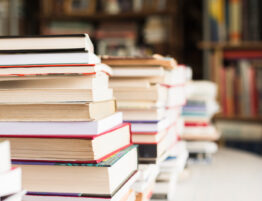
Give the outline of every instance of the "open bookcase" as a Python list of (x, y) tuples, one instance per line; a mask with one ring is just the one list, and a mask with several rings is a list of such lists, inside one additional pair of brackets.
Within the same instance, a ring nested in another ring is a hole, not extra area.
[[(262, 119), (262, 50), (262, 29), (261, 24), (256, 20), (261, 18), (262, 2), (255, 0), (248, 1), (242, 0), (203, 0), (204, 11), (203, 14), (203, 41), (198, 44), (199, 49), (203, 50), (203, 60), (205, 73), (205, 77), (217, 83), (218, 87), (218, 101), (220, 105), (220, 113), (215, 116), (215, 122), (222, 132), (224, 139), (231, 141), (235, 141), (240, 142), (241, 146), (248, 143), (261, 144), (262, 134), (262, 129), (261, 125)], [(259, 151), (254, 152), (261, 152), (261, 148)], [(248, 149), (246, 146), (244, 149)]]

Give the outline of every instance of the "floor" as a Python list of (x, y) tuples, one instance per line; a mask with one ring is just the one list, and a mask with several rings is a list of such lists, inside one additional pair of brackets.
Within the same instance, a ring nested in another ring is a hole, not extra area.
[(244, 152), (231, 149), (223, 149), (221, 148), (215, 156), (210, 164), (193, 164), (188, 167), (188, 170), (178, 182), (174, 201), (262, 201), (262, 157), (261, 157)]

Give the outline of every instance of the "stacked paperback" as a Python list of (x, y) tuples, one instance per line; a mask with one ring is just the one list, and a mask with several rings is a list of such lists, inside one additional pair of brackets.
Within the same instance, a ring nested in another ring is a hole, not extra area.
[(182, 141), (179, 141), (172, 149), (167, 159), (160, 164), (160, 172), (157, 177), (155, 187), (153, 191), (152, 200), (174, 200), (176, 191), (176, 187), (178, 180), (180, 176), (183, 172), (185, 168), (188, 157), (188, 151), (186, 147), (186, 143)]
[(10, 149), (10, 145), (8, 141), (0, 141), (0, 201), (21, 201), (24, 193), (21, 189), (22, 189), (21, 172), (21, 168), (12, 168), (11, 166)]
[(200, 155), (209, 156), (214, 153), (215, 153), (217, 149), (217, 145), (213, 142), (219, 139), (220, 135), (218, 131), (212, 124), (211, 120), (213, 116), (220, 109), (216, 101), (217, 90), (217, 86), (213, 83), (209, 81), (190, 81), (187, 85), (187, 104), (183, 108), (182, 115), (184, 119), (185, 123), (183, 134), (181, 137), (182, 139), (187, 141), (187, 146), (191, 156), (196, 157)]
[(103, 57), (102, 61), (112, 67), (113, 71), (113, 75), (110, 81), (110, 85), (114, 90), (114, 94), (117, 100), (119, 110), (123, 112), (123, 117), (125, 122), (131, 123), (132, 140), (134, 144), (139, 144), (139, 163), (159, 163), (165, 159), (168, 155), (169, 150), (174, 146), (178, 138), (177, 127), (177, 120), (180, 114), (181, 108), (185, 103), (185, 69), (183, 66), (179, 66), (173, 58), (167, 58), (157, 55), (152, 57)]
[(30, 37), (0, 37), (0, 44), (0, 98), (0, 139), (9, 140), (12, 146), (11, 155), (15, 167), (21, 167), (23, 172), (23, 187), (28, 191), (23, 201), (45, 200), (134, 200), (134, 192), (130, 189), (137, 176), (137, 146), (131, 144), (130, 124), (123, 122), (122, 113), (116, 111), (116, 102), (113, 96), (113, 91), (109, 86), (108, 80), (111, 73), (111, 68), (101, 62), (100, 58), (93, 53), (93, 46), (87, 34), (65, 35)]

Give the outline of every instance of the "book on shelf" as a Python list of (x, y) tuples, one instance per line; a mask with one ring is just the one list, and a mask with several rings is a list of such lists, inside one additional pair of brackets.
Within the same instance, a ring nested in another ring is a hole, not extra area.
[[(51, 162), (39, 163), (20, 161), (13, 164), (22, 168), (23, 174), (23, 184), (26, 189), (31, 192), (48, 193), (51, 195), (55, 195), (55, 193), (66, 196), (77, 196), (80, 194), (92, 197), (112, 197), (121, 187), (137, 170), (137, 146), (129, 146), (129, 147), (111, 156), (96, 164), (86, 163), (82, 164), (60, 163)], [(71, 185), (64, 185), (69, 183)]]
[(130, 145), (131, 143), (130, 129), (128, 124), (123, 124), (106, 131), (95, 135), (27, 135), (13, 135), (15, 134), (7, 135), (0, 135), (0, 139), (9, 140), (12, 144), (12, 153), (11, 151), (12, 160), (16, 160), (41, 161), (59, 161), (81, 163), (96, 163), (100, 162), (108, 156)]
[(207, 29), (209, 36), (208, 40), (213, 41), (221, 42), (222, 41), (228, 41), (236, 44), (242, 41), (257, 41), (261, 40), (261, 26), (258, 20), (261, 16), (261, 12), (259, 12), (262, 7), (262, 3), (258, 0), (213, 0), (211, 1), (206, 1), (207, 5), (208, 23)]
[(40, 35), (32, 36), (0, 36), (0, 52), (4, 52), (4, 53), (8, 52), (12, 53), (27, 52), (51, 52), (60, 51), (58, 52), (81, 51), (94, 52), (93, 45), (88, 35), (89, 34), (74, 34), (70, 35), (44, 35), (38, 36)]
[(229, 60), (229, 63), (220, 69), (221, 71), (221, 78), (220, 83), (221, 91), (221, 97), (220, 102), (222, 106), (222, 114), (225, 116), (233, 116), (237, 115), (246, 116), (252, 116), (254, 117), (262, 115), (260, 111), (261, 105), (261, 87), (260, 81), (261, 73), (259, 59), (239, 59), (241, 60), (233, 61)]

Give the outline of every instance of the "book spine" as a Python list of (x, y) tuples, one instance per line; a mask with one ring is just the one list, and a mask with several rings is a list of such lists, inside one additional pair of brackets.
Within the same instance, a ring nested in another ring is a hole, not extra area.
[(241, 22), (241, 1), (239, 0), (230, 0), (229, 3), (229, 40), (234, 43), (236, 43), (240, 42), (241, 38), (241, 29), (242, 31)]

